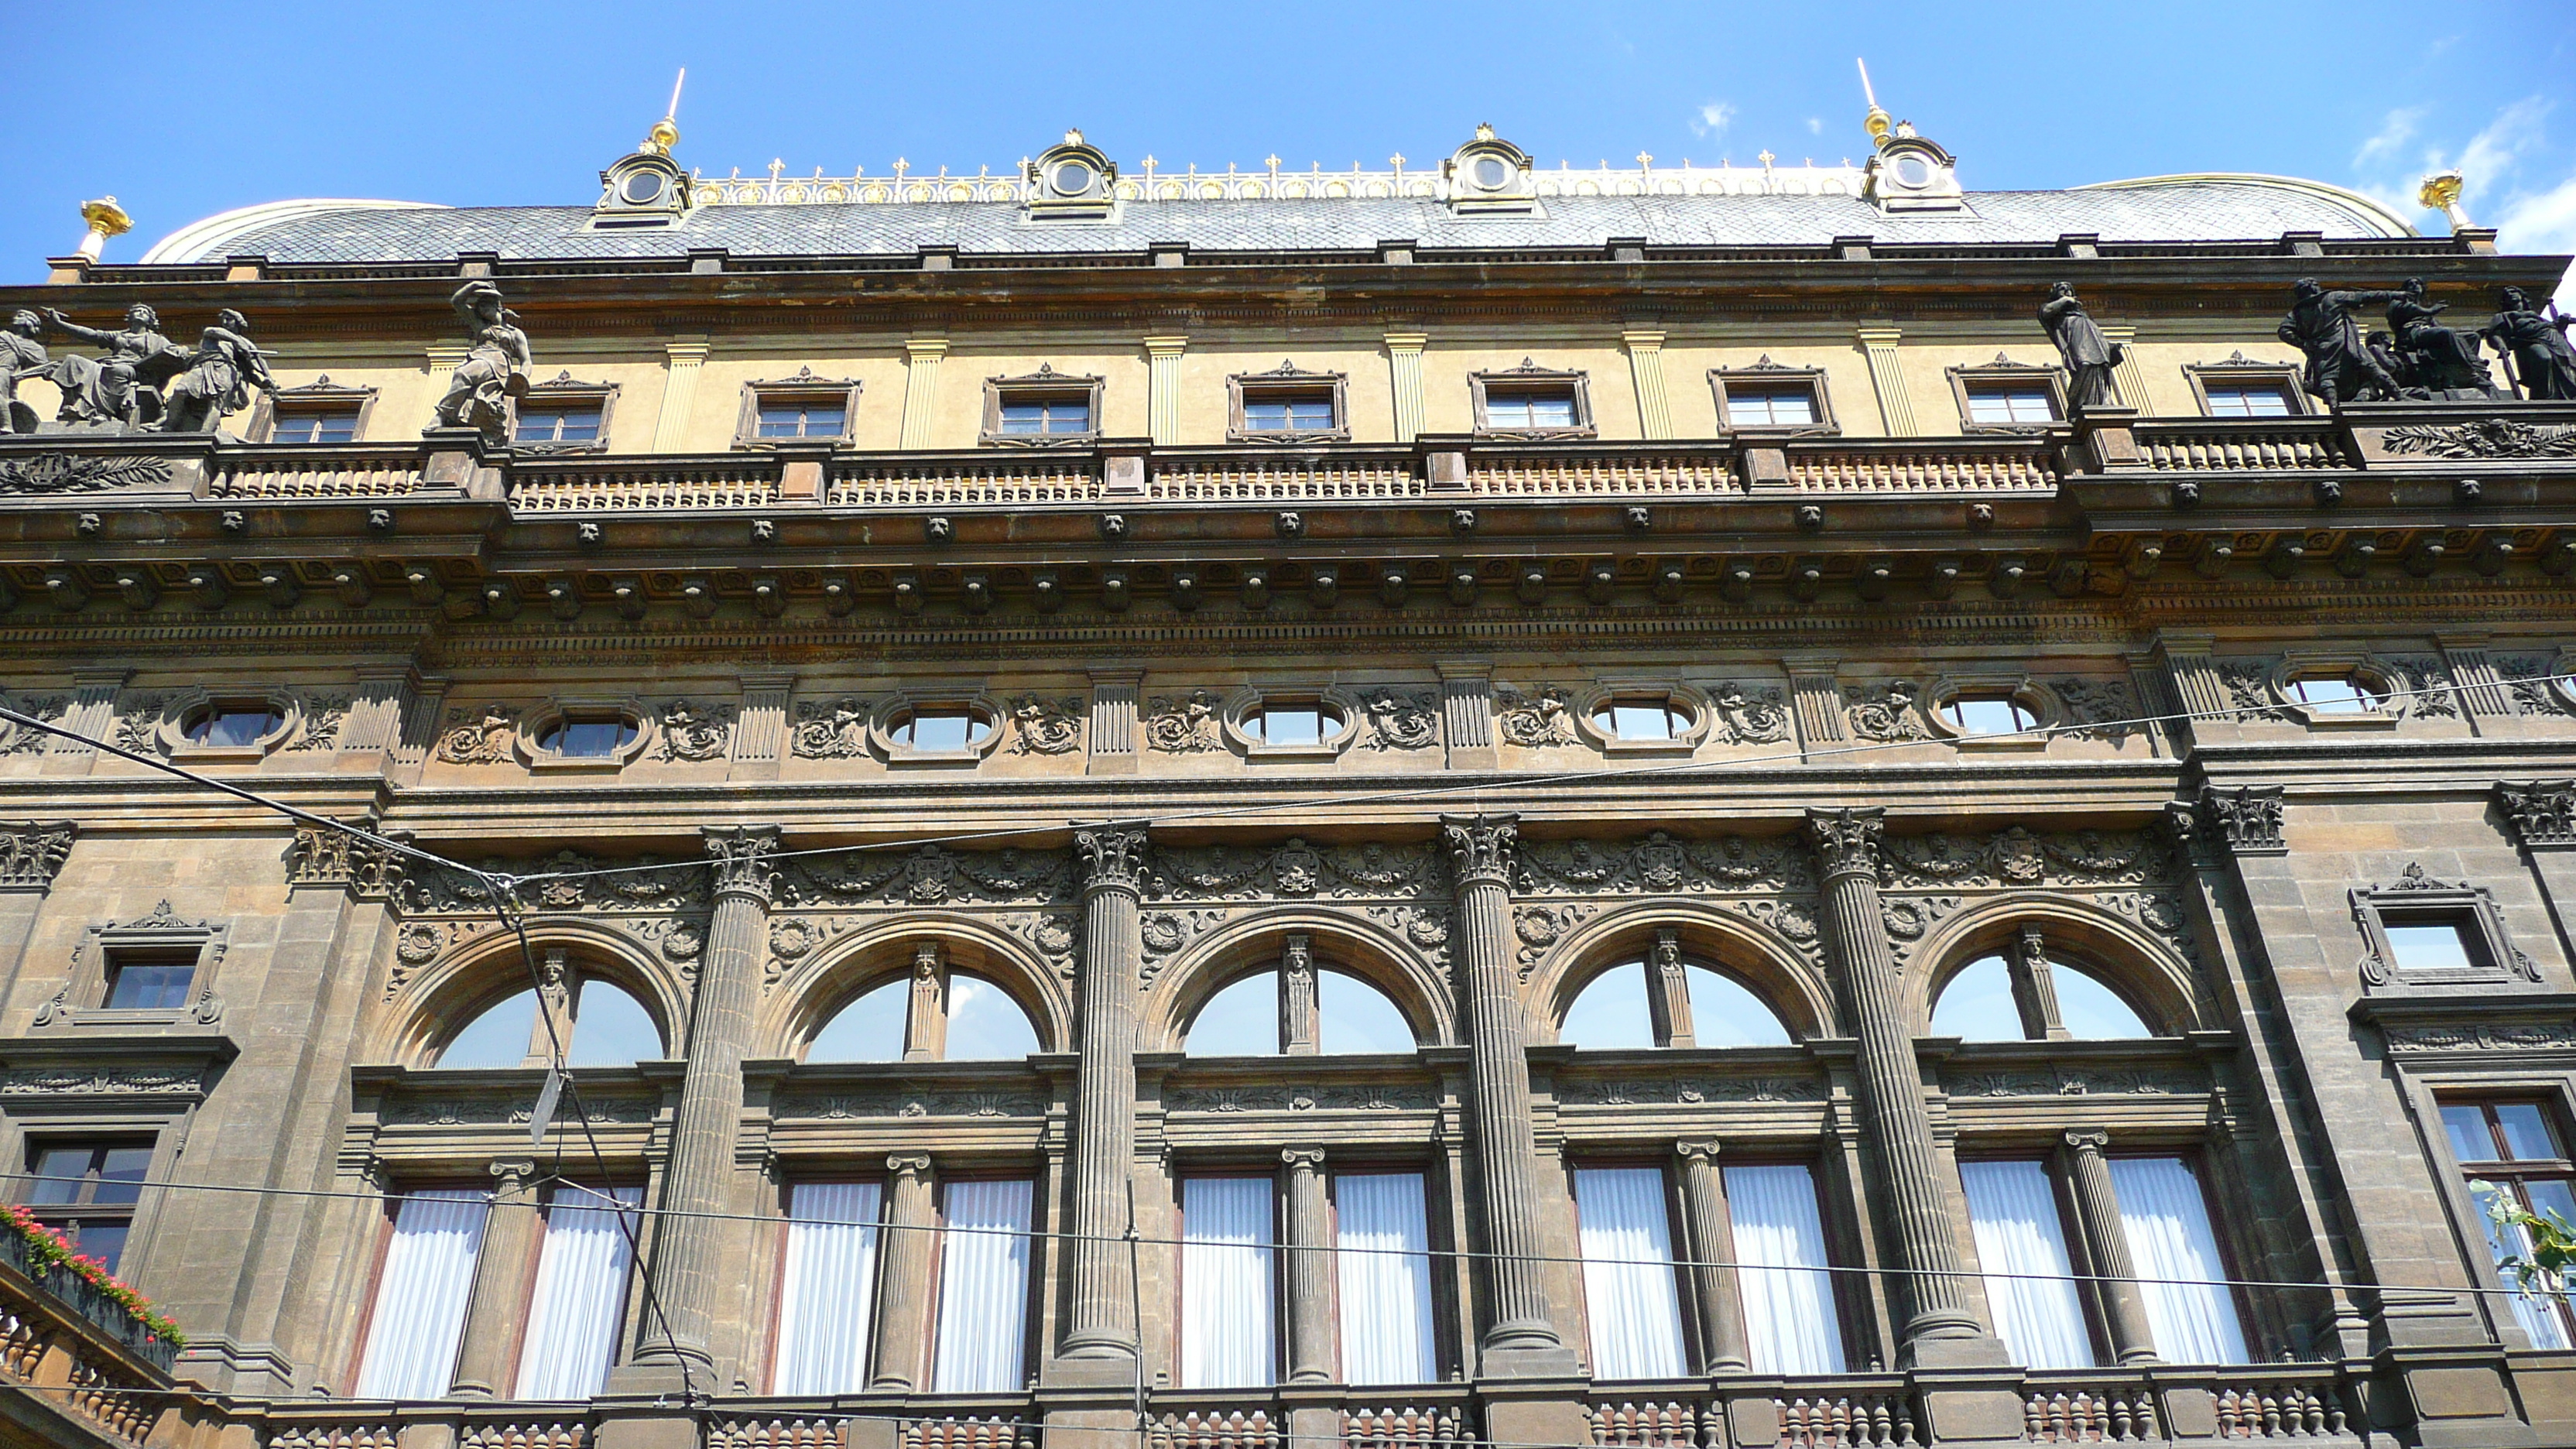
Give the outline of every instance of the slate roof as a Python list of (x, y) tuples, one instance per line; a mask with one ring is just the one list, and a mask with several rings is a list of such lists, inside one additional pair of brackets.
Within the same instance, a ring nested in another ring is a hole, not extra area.
[(229, 233), (208, 220), (209, 237), (184, 255), (154, 255), (162, 263), (213, 261), (231, 255), (264, 255), (276, 264), (434, 262), (465, 252), (492, 252), (508, 260), (676, 258), (693, 248), (722, 248), (739, 257), (910, 255), (929, 245), (971, 255), (1142, 253), (1153, 243), (1188, 242), (1194, 253), (1369, 252), (1382, 240), (1412, 240), (1425, 250), (1597, 249), (1613, 238), (1641, 238), (1661, 248), (1822, 246), (1841, 236), (1868, 236), (1886, 244), (2052, 244), (2063, 234), (2098, 234), (2106, 243), (2276, 240), (2285, 231), (2319, 232), (2331, 240), (2397, 237), (2387, 216), (2323, 190), (2253, 178), (2179, 180), (2071, 190), (1971, 192), (1958, 213), (1885, 213), (1858, 197), (1830, 195), (1566, 196), (1545, 198), (1534, 217), (1460, 216), (1432, 198), (1130, 201), (1107, 223), (1027, 222), (1016, 204), (992, 201), (699, 206), (675, 227), (592, 231), (588, 206), (354, 209), (321, 202)]

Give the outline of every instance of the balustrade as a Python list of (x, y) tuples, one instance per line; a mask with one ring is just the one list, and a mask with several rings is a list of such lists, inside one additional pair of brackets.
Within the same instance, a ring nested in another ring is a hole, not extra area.
[(1731, 467), (1732, 449), (1721, 446), (1647, 453), (1564, 451), (1537, 452), (1482, 450), (1469, 454), (1468, 479), (1471, 492), (1490, 497), (1649, 497), (1739, 493)]
[(2134, 432), (2140, 458), (2146, 467), (2169, 471), (2282, 470), (2354, 467), (2335, 419), (2326, 417), (2248, 420), (2220, 419), (2141, 419)]
[(208, 496), (219, 499), (280, 500), (394, 497), (424, 490), (423, 451), (419, 444), (344, 444), (287, 448), (264, 447), (220, 454), (210, 474)]
[(2048, 439), (1971, 437), (1951, 440), (1883, 444), (1864, 441), (1791, 441), (1786, 450), (1789, 491), (1814, 493), (1953, 493), (2052, 492), (2060, 482)]
[(1013, 454), (980, 454), (936, 458), (888, 457), (836, 460), (832, 466), (826, 499), (834, 507), (1021, 506), (1090, 502), (1099, 495), (1098, 471), (1087, 455)]
[(781, 470), (777, 458), (765, 454), (738, 457), (664, 459), (595, 457), (515, 463), (510, 470), (508, 493), (512, 510), (523, 513), (570, 513), (764, 508), (778, 502)]

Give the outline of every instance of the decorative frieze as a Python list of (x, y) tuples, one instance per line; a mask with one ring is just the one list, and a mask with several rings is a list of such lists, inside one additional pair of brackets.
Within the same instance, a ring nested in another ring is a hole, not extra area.
[(1035, 694), (1023, 694), (1008, 705), (1013, 734), (1011, 754), (1061, 755), (1072, 753), (1080, 748), (1085, 704), (1080, 698), (1068, 697), (1051, 699)]
[(867, 728), (871, 710), (869, 702), (852, 695), (833, 700), (801, 702), (797, 705), (791, 743), (793, 754), (803, 758), (831, 759), (863, 757), (868, 751)]
[[(64, 725), (70, 708), (70, 700), (65, 696), (0, 692), (0, 705), (20, 714), (51, 724)], [(0, 755), (43, 752), (52, 736), (44, 731), (0, 717)]]
[(1724, 681), (1710, 685), (1707, 692), (1713, 719), (1713, 733), (1720, 742), (1737, 745), (1783, 744), (1791, 741), (1793, 732), (1785, 694), (1776, 686), (1748, 685), (1735, 681)]
[(1224, 1115), (1265, 1112), (1365, 1111), (1378, 1112), (1431, 1109), (1439, 1105), (1438, 1093), (1426, 1085), (1365, 1083), (1340, 1085), (1268, 1083), (1238, 1086), (1172, 1087), (1163, 1094), (1163, 1104), (1169, 1112), (1204, 1112)]
[(1437, 691), (1401, 691), (1380, 686), (1360, 693), (1359, 702), (1368, 727), (1363, 736), (1362, 749), (1410, 751), (1431, 748), (1440, 743), (1439, 724), (1441, 697)]
[(89, 1066), (83, 1065), (0, 1070), (0, 1096), (97, 1096), (202, 1094), (206, 1085), (202, 1067), (136, 1065), (132, 1066)]
[(1537, 686), (1526, 692), (1510, 683), (1496, 682), (1492, 687), (1497, 732), (1505, 742), (1525, 748), (1546, 748), (1574, 746), (1578, 741), (1567, 689), (1553, 685)]
[(685, 698), (667, 702), (659, 713), (659, 740), (655, 757), (666, 762), (704, 762), (725, 758), (737, 718), (737, 705), (703, 705)]
[(1920, 687), (1911, 681), (1897, 680), (1875, 687), (1843, 686), (1844, 710), (1852, 734), (1862, 739), (1880, 743), (1898, 743), (1927, 740), (1931, 737), (1921, 714)]
[(1819, 1077), (1729, 1076), (1694, 1074), (1680, 1075), (1560, 1077), (1554, 1092), (1555, 1100), (1566, 1106), (1695, 1106), (1716, 1103), (1774, 1104), (1820, 1103), (1830, 1098), (1826, 1085)]
[(2165, 878), (2164, 850), (2146, 831), (2085, 831), (2044, 833), (2017, 826), (1985, 836), (1952, 835), (1886, 836), (1883, 841), (1886, 880), (1891, 888), (1960, 887), (1993, 888), (2145, 882)]
[[(418, 1097), (406, 1095), (388, 1098), (379, 1109), (378, 1120), (386, 1126), (451, 1126), (526, 1125), (534, 1119), (535, 1098), (488, 1096), (466, 1097)], [(651, 1123), (659, 1116), (662, 1105), (659, 1099), (647, 1097), (584, 1096), (580, 1098), (581, 1120), (598, 1125)], [(572, 1105), (568, 1100), (554, 1110), (558, 1121), (572, 1117)]]
[(2078, 1067), (2053, 1065), (2030, 1069), (1963, 1070), (1943, 1074), (1944, 1091), (1953, 1098), (1996, 1098), (2124, 1095), (2135, 1096), (2181, 1096), (2203, 1094), (2211, 1090), (2207, 1078), (2187, 1072), (2146, 1068)]
[(1043, 1117), (1050, 1108), (1048, 1099), (1030, 1092), (935, 1088), (907, 1084), (884, 1089), (784, 1096), (775, 1101), (770, 1110), (774, 1118), (830, 1121), (939, 1118), (994, 1119)]
[(1156, 751), (1182, 754), (1211, 752), (1224, 748), (1222, 725), (1223, 700), (1211, 690), (1197, 690), (1183, 695), (1155, 696), (1147, 702), (1140, 720), (1147, 743)]
[(2552, 1022), (2516, 1023), (2477, 1022), (2388, 1027), (2383, 1034), (2391, 1051), (2405, 1055), (2444, 1052), (2548, 1052), (2576, 1050), (2576, 1020)]

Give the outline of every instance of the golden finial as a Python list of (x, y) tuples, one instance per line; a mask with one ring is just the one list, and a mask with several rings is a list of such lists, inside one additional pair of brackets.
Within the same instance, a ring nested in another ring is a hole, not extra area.
[(1864, 122), (1865, 129), (1875, 144), (1883, 144), (1890, 128), (1890, 116), (1876, 101), (1864, 60), (1856, 59), (1868, 106)]
[(1083, 133), (1077, 128), (1070, 128), (1065, 132), (1064, 144), (1071, 146), (1080, 146), (1084, 144)]
[(681, 136), (676, 124), (676, 110), (685, 78), (685, 66), (679, 70), (665, 116), (650, 128), (646, 139), (638, 148), (640, 154), (668, 156)]
[(2471, 226), (2468, 216), (2459, 204), (2464, 189), (2464, 177), (2457, 167), (2423, 177), (2417, 199), (2425, 208), (2445, 212), (2456, 231)]
[(130, 231), (133, 226), (130, 215), (122, 209), (113, 194), (82, 203), (80, 213), (85, 222), (104, 238), (112, 238)]
[(1479, 122), (1475, 128), (1474, 139), (1478, 141), (1491, 141), (1496, 139), (1496, 133), (1492, 125), (1488, 122)]

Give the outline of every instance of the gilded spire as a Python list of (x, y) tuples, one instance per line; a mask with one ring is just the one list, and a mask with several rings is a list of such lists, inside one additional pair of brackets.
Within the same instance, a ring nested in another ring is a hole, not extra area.
[(680, 137), (676, 122), (676, 110), (685, 78), (685, 66), (679, 70), (665, 116), (651, 127), (645, 140), (638, 148), (640, 154), (668, 156)]
[(1856, 59), (1868, 109), (1863, 124), (1874, 145), (1883, 143), (1889, 133), (1891, 117), (1876, 101), (1864, 59)]

